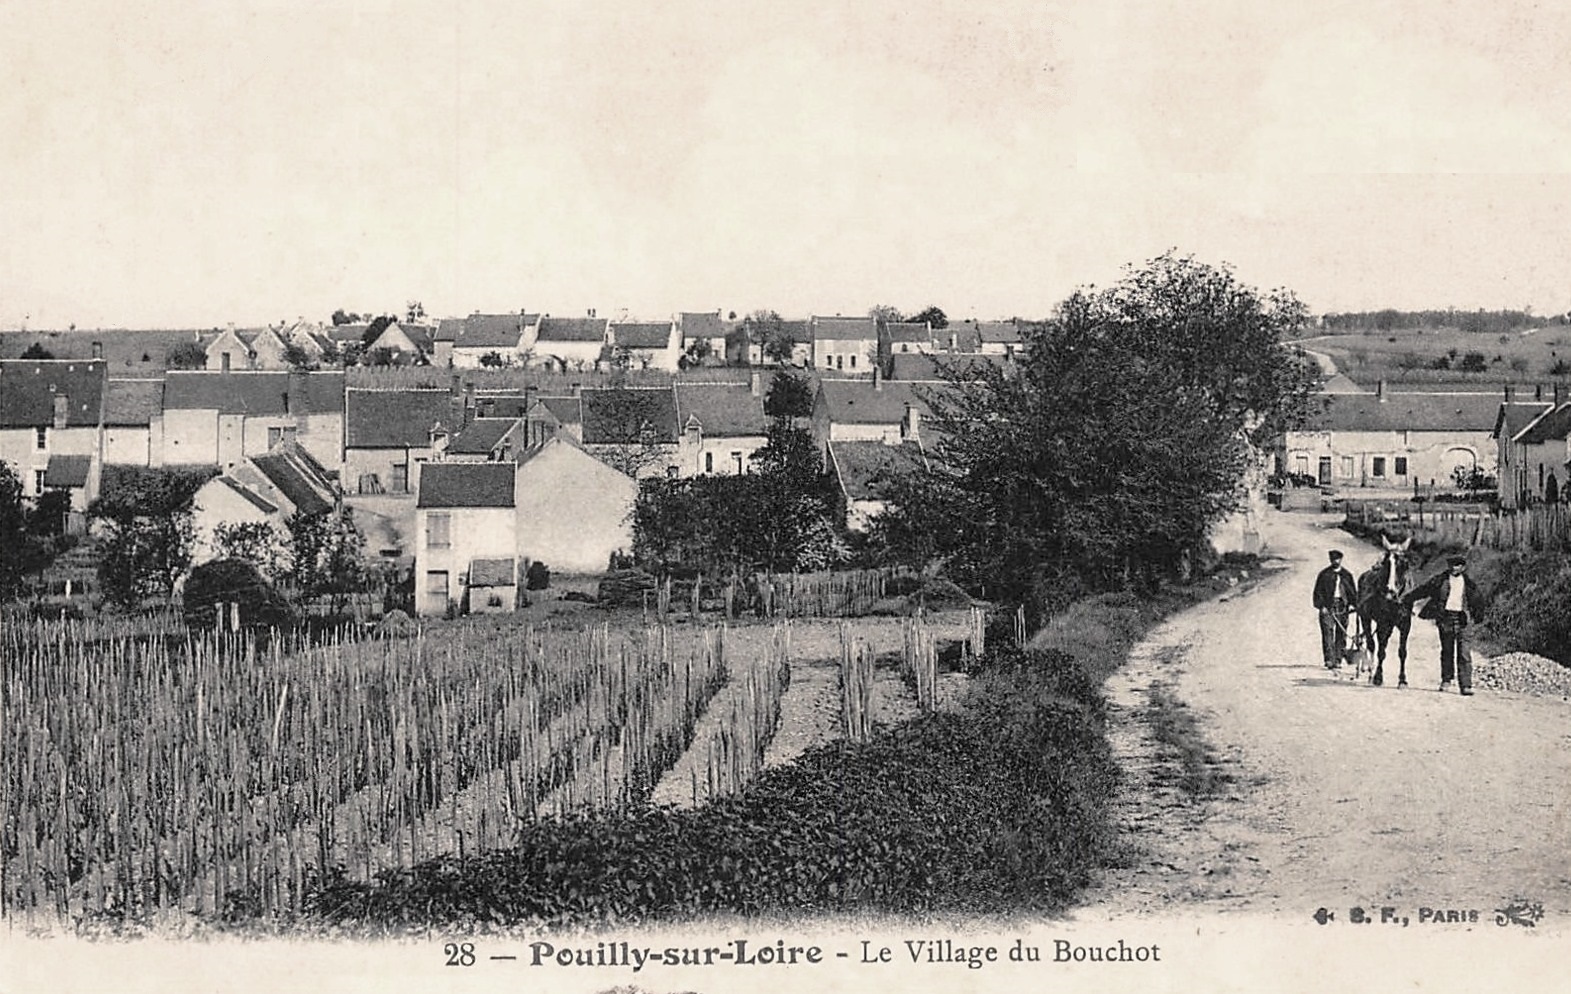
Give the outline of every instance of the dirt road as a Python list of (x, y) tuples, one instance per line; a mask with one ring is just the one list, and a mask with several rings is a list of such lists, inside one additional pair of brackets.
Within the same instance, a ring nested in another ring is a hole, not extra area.
[[(1432, 624), (1414, 619), (1406, 689), (1396, 688), (1394, 638), (1383, 688), (1334, 676), (1323, 667), (1309, 591), (1329, 547), (1343, 548), (1355, 574), (1377, 559), (1376, 550), (1335, 529), (1330, 518), (1277, 514), (1272, 518), (1270, 575), (1237, 595), (1184, 613), (1154, 632), (1108, 685), (1114, 710), (1114, 744), (1129, 775), (1119, 797), (1119, 814), (1134, 844), (1128, 867), (1111, 873), (1074, 918), (1086, 922), (1142, 916), (1245, 914), (1306, 922), (1317, 908), (1394, 907), (1416, 915), (1419, 908), (1473, 910), (1490, 917), (1516, 899), (1542, 903), (1545, 925), (1571, 922), (1571, 702), (1481, 690), (1471, 698), (1438, 691), (1438, 640)], [(1176, 783), (1173, 759), (1151, 736), (1151, 703), (1166, 698), (1186, 706), (1229, 781), (1210, 794), (1187, 791)]]

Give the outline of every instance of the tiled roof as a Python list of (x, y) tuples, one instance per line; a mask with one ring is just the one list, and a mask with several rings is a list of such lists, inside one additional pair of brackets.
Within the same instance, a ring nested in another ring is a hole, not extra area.
[(903, 353), (895, 352), (892, 356), (892, 379), (900, 381), (928, 380), (934, 381), (943, 379), (942, 370), (951, 369), (961, 372), (973, 367), (992, 366), (1005, 366), (1007, 357), (995, 355), (942, 353), (930, 355), (918, 353)]
[(490, 315), (475, 313), (465, 319), (462, 330), (454, 341), (454, 348), (516, 348), (522, 335), (524, 322), (520, 314), (504, 314)]
[(933, 340), (934, 334), (928, 322), (890, 322), (886, 324), (891, 342), (921, 343), (926, 344)]
[(511, 558), (495, 559), (477, 559), (471, 561), (468, 584), (471, 587), (492, 587), (515, 586), (517, 582), (515, 559)]
[(670, 344), (672, 328), (672, 323), (630, 323), (613, 324), (610, 329), (616, 344), (627, 348), (660, 349), (666, 348)]
[(351, 390), (346, 391), (345, 412), (346, 448), (417, 448), (429, 446), (432, 429), (438, 426), (452, 432), (461, 424), (462, 414), (456, 410), (450, 391), (429, 389), (395, 390)]
[(251, 457), (251, 463), (302, 513), (320, 513), (331, 509), (333, 505), (334, 487), (325, 470), (310, 454), (296, 443), (291, 442), (276, 447), (265, 454)]
[(512, 463), (448, 463), (425, 463), (420, 474), (417, 508), (470, 507), (515, 507), (514, 487), (515, 467)]
[(730, 330), (728, 322), (724, 321), (717, 312), (683, 312), (678, 319), (684, 339), (713, 338), (725, 337)]
[(1505, 438), (1511, 440), (1534, 420), (1554, 406), (1547, 402), (1501, 402), (1492, 436)]
[(50, 487), (76, 488), (85, 487), (91, 464), (91, 455), (50, 455), (45, 472), (44, 485)]
[(462, 318), (445, 318), (439, 320), (433, 338), (437, 342), (454, 342), (461, 333), (466, 321)]
[(491, 453), (501, 442), (505, 436), (519, 425), (519, 420), (507, 418), (481, 418), (473, 421), (465, 428), (450, 439), (446, 451), (452, 454), (483, 455)]
[(45, 427), (54, 425), (54, 397), (67, 397), (66, 425), (71, 427), (99, 425), (102, 412), (107, 364), (101, 360), (10, 360), (0, 361), (0, 428)]
[(977, 322), (972, 319), (958, 322), (951, 322), (948, 327), (935, 332), (935, 339), (947, 348), (952, 337), (955, 351), (963, 353), (979, 352), (982, 340)]
[(679, 430), (674, 392), (670, 387), (655, 388), (595, 389), (583, 391), (581, 395), (582, 413), (582, 437), (585, 444), (634, 444), (640, 442), (645, 427), (653, 431), (653, 441), (662, 444), (676, 443)]
[(1495, 424), (1499, 401), (1497, 394), (1387, 393), (1384, 401), (1372, 394), (1338, 394), (1325, 396), (1327, 407), (1324, 413), (1313, 417), (1303, 431), (1453, 431), (1490, 432)]
[(536, 399), (562, 424), (582, 424), (582, 405), (579, 397), (551, 397), (543, 396)]
[(888, 484), (893, 477), (910, 473), (925, 467), (926, 461), (922, 448), (917, 442), (907, 441), (895, 446), (876, 441), (839, 441), (830, 443), (831, 463), (849, 500), (881, 500)]
[[(404, 324), (395, 322), (383, 330), (384, 337), (393, 327), (399, 329), (415, 348), (423, 353), (430, 353), (433, 348), (430, 328), (416, 324)], [(378, 337), (379, 342), (382, 336)], [(377, 343), (373, 342), (373, 346)]]
[(877, 324), (873, 318), (816, 317), (812, 318), (812, 334), (814, 340), (862, 340), (877, 341)]
[(598, 342), (604, 340), (607, 323), (604, 319), (594, 318), (567, 318), (545, 317), (540, 320), (537, 341), (546, 342)]
[(270, 515), (275, 513), (280, 509), (249, 487), (229, 476), (225, 475), (215, 478), (223, 485), (265, 514)]
[(1021, 342), (1021, 333), (1017, 322), (1012, 321), (992, 321), (978, 322), (977, 331), (981, 343), (1008, 344)]
[(516, 418), (524, 416), (531, 401), (527, 395), (507, 394), (477, 394), (474, 399), (476, 416), (480, 418)]
[(923, 398), (926, 393), (947, 388), (947, 383), (928, 381), (885, 381), (879, 386), (871, 380), (837, 380), (825, 379), (820, 381), (820, 394), (824, 399), (830, 420), (835, 423), (896, 425), (902, 421), (908, 404), (925, 416), (930, 408)]
[(111, 426), (147, 426), (162, 412), (164, 381), (160, 379), (133, 379), (121, 380), (111, 379), (106, 383), (104, 399), (104, 424)]
[(35, 343), (58, 359), (92, 359), (95, 343), (101, 347), (102, 358), (108, 363), (110, 375), (154, 375), (167, 367), (167, 354), (177, 346), (190, 343), (203, 347), (216, 336), (216, 331), (103, 329), (95, 330), (20, 332), (0, 332), (0, 359), (20, 358), (23, 352)]
[(1543, 415), (1526, 427), (1515, 439), (1518, 443), (1532, 445), (1549, 441), (1566, 439), (1571, 431), (1571, 404), (1562, 404), (1561, 406)]
[(165, 375), (164, 410), (215, 410), (227, 414), (266, 415), (332, 413), (343, 410), (344, 376), (341, 372), (320, 371), (311, 373), (171, 371)]
[(340, 325), (335, 325), (324, 329), (323, 334), (331, 341), (341, 345), (348, 342), (360, 342), (369, 327), (369, 322), (359, 322)]
[(767, 433), (769, 420), (764, 412), (763, 399), (753, 395), (749, 385), (694, 383), (678, 383), (676, 387), (679, 422), (684, 431), (692, 419), (696, 419), (706, 437), (762, 436)]

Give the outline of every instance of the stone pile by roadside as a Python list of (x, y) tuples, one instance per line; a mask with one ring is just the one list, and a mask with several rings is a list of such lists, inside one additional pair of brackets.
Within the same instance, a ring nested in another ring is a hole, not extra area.
[(1475, 659), (1475, 683), (1482, 688), (1540, 696), (1555, 696), (1571, 700), (1571, 669), (1544, 657), (1525, 652), (1510, 652), (1490, 658), (1479, 656)]

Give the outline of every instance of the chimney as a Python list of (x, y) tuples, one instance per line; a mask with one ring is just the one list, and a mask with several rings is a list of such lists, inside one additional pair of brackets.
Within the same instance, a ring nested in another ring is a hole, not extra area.
[(466, 427), (475, 417), (475, 384), (471, 381), (465, 384), (464, 389), (463, 414), (463, 423)]
[(463, 390), (462, 374), (455, 372), (451, 375), (450, 392), (451, 396), (455, 398), (459, 397)]
[(92, 358), (96, 360), (103, 358), (103, 344), (99, 341), (92, 342)]
[(949, 335), (949, 352), (952, 354), (958, 351), (957, 334), (954, 330), (950, 330)]
[(63, 429), (67, 427), (69, 411), (69, 399), (67, 395), (58, 393), (53, 396), (53, 427), (57, 429)]
[(1514, 402), (1514, 385), (1509, 383), (1504, 385), (1504, 393), (1505, 403), (1510, 404)]
[(1534, 398), (1535, 402), (1541, 402), (1543, 399), (1543, 387), (1541, 383), (1539, 384), (1535, 384)]
[(883, 387), (882, 374), (881, 368), (875, 364), (873, 371), (873, 386), (875, 391), (882, 391)]
[(920, 427), (921, 414), (911, 403), (907, 402), (905, 408), (901, 426), (901, 441), (912, 441), (918, 439)]
[(761, 397), (763, 393), (761, 372), (753, 371), (750, 377), (750, 390), (753, 397)]
[(1377, 381), (1376, 395), (1377, 400), (1382, 403), (1387, 400), (1386, 393), (1386, 382), (1383, 378)]
[(587, 318), (596, 318), (595, 308), (587, 308)]

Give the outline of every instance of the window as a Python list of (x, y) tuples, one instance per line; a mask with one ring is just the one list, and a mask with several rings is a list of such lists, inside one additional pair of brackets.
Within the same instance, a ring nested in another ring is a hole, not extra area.
[(733, 464), (733, 470), (735, 474), (740, 475), (744, 473), (743, 462), (743, 453), (740, 451), (732, 451), (730, 454)]
[(1372, 457), (1372, 476), (1379, 478), (1384, 478), (1386, 474), (1386, 461), (1385, 457), (1377, 457)]
[(35, 430), (35, 446), (37, 450), (45, 450), (47, 447), (47, 427), (37, 427)]
[(835, 367), (838, 371), (844, 368), (844, 355), (837, 355), (835, 358)]
[(1406, 476), (1408, 472), (1408, 461), (1406, 457), (1395, 457), (1393, 472), (1395, 476)]
[(391, 465), (391, 492), (400, 494), (407, 493), (409, 484), (407, 463), (399, 463)]
[[(35, 470), (34, 475), (34, 495), (42, 495), (45, 491), (45, 484), (46, 470)], [(1540, 476), (1542, 479), (1542, 467), (1540, 467)]]
[(427, 571), (426, 576), (426, 591), (428, 595), (446, 600), (448, 596), (449, 585), (448, 581), (449, 575), (447, 571)]
[(713, 452), (706, 452), (704, 456), (704, 472), (707, 474), (713, 472)]
[(1340, 475), (1345, 478), (1352, 478), (1355, 473), (1355, 461), (1353, 457), (1344, 455), (1341, 459), (1341, 470)]
[(849, 357), (849, 362), (850, 368), (855, 369), (857, 362), (857, 358), (854, 354)]
[(440, 549), (449, 548), (451, 543), (450, 534), (450, 513), (429, 512), (426, 518), (426, 548), (431, 549)]
[(268, 449), (270, 450), (282, 444), (296, 442), (297, 428), (292, 426), (268, 428)]

